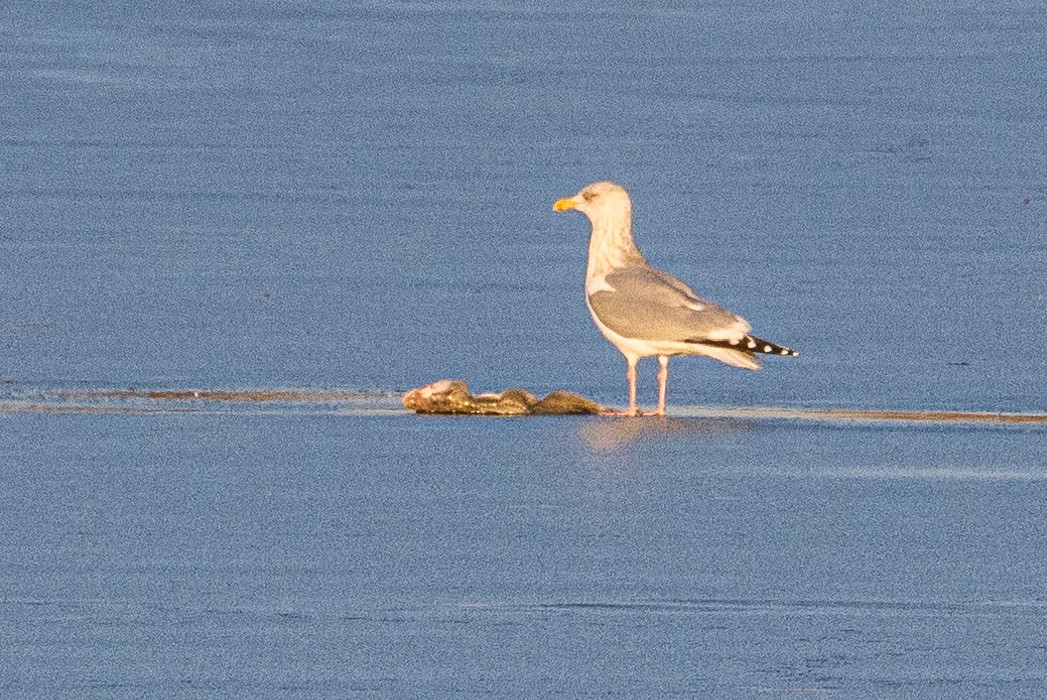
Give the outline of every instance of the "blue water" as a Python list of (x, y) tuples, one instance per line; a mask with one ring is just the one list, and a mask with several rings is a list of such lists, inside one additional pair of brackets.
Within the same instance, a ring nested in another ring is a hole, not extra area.
[[(228, 695), (379, 696), (646, 696), (688, 693), (729, 697), (821, 691), (853, 696), (984, 697), (1042, 694), (1047, 686), (1046, 563), (1047, 433), (1017, 429), (846, 429), (704, 419), (634, 422), (611, 419), (474, 420), (303, 415), (122, 416), (17, 414), (5, 417), (0, 527), (6, 534), (0, 552), (0, 688), (8, 697)], [(1014, 459), (1023, 444), (1030, 461)]]
[[(551, 212), (551, 202), (607, 177), (632, 191), (638, 243), (652, 261), (751, 321), (756, 332), (802, 352), (751, 374), (699, 359), (673, 361), (669, 404), (1045, 411), (1047, 195), (1047, 10), (1032, 2), (972, 2), (861, 8), (825, 3), (656, 3), (631, 9), (538, 2), (222, 2), (169, 7), (113, 2), (59, 8), (17, 1), (0, 9), (0, 377), (9, 391), (117, 388), (336, 387), (397, 392), (443, 377), (467, 378), (477, 389), (575, 390), (612, 405), (625, 402), (624, 362), (590, 323), (582, 297), (587, 227), (581, 216)], [(292, 411), (268, 415), (0, 414), (0, 691), (9, 696), (313, 695), (729, 696), (835, 691), (845, 696), (1035, 696), (1045, 693), (1043, 429), (816, 425), (734, 420), (426, 420), (404, 414), (321, 415)], [(654, 367), (641, 365), (641, 402), (654, 403)]]

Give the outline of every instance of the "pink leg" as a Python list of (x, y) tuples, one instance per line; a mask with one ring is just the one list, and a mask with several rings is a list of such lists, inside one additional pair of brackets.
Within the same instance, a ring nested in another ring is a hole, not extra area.
[(637, 395), (637, 360), (633, 359), (627, 359), (627, 376), (629, 383), (629, 407), (626, 415), (635, 416), (638, 414), (637, 401), (636, 399)]
[(607, 411), (603, 415), (635, 416), (639, 415), (636, 398), (637, 396), (637, 368), (638, 358), (627, 358), (627, 377), (629, 385), (629, 406), (626, 412), (612, 411)]
[(669, 356), (658, 356), (660, 367), (658, 375), (659, 385), (659, 400), (656, 415), (662, 416), (666, 416), (666, 402), (668, 374)]

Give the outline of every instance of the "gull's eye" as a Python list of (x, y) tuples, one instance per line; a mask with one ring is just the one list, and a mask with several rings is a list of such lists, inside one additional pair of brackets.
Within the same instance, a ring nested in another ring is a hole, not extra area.
[(582, 193), (582, 197), (588, 202), (590, 202), (596, 197), (596, 193), (586, 191)]

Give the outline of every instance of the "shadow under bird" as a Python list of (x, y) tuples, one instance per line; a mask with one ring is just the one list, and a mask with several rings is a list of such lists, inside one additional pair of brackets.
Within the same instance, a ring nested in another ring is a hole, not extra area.
[(626, 190), (615, 182), (601, 181), (586, 186), (574, 196), (557, 200), (552, 207), (556, 211), (576, 210), (585, 214), (591, 224), (586, 280), (586, 301), (593, 320), (602, 333), (626, 357), (629, 388), (629, 405), (626, 415), (639, 415), (636, 400), (636, 365), (641, 358), (657, 355), (659, 363), (659, 400), (655, 415), (665, 415), (669, 357), (683, 355), (704, 355), (736, 367), (753, 370), (761, 368), (757, 354), (796, 356), (796, 351), (750, 334), (751, 326), (746, 320), (716, 304), (703, 299), (679, 279), (650, 265), (635, 245), (632, 232), (631, 200)]

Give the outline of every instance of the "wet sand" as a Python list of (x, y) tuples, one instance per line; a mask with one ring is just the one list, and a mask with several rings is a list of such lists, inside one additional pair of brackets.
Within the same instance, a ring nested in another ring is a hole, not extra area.
[[(110, 389), (53, 391), (21, 389), (12, 396), (0, 397), (0, 411), (92, 413), (212, 412), (236, 403), (240, 412), (251, 412), (253, 404), (262, 412), (278, 406), (301, 413), (326, 413), (343, 409), (359, 413), (371, 410), (378, 414), (397, 412), (402, 394), (392, 391), (357, 391), (345, 389)], [(756, 421), (779, 420), (839, 423), (917, 423), (1012, 425), (1047, 425), (1047, 413), (1001, 413), (982, 411), (964, 411), (797, 408), (765, 406), (672, 406), (668, 418), (714, 418)], [(656, 429), (658, 417), (620, 418), (636, 422), (637, 430)]]
[(1047, 433), (1037, 424), (799, 419), (764, 410), (693, 409), (703, 415), (634, 419), (598, 417), (440, 418), (416, 416), (398, 406), (398, 395), (346, 397), (351, 391), (319, 392), (331, 401), (236, 401), (108, 396), (105, 390), (0, 413), (3, 424), (0, 571), (0, 655), (7, 690), (15, 695), (285, 694), (290, 689), (307, 696), (581, 696), (592, 691), (629, 696), (693, 695), (730, 697), (804, 693), (882, 696), (1037, 695), (1047, 689), (1047, 607), (1044, 602), (1047, 482)]

